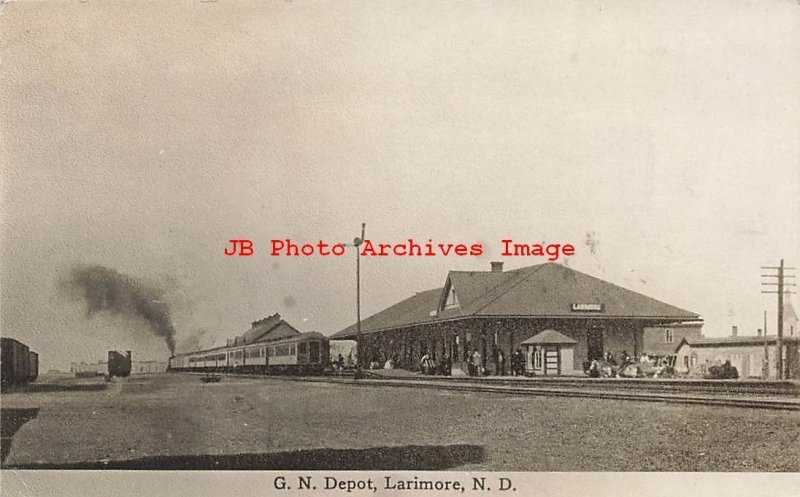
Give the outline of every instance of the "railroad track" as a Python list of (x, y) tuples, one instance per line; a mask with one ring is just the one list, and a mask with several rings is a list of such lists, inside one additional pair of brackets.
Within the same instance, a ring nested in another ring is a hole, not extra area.
[(671, 403), (784, 410), (800, 410), (800, 385), (790, 382), (741, 382), (698, 380), (581, 379), (494, 379), (463, 377), (435, 377), (413, 376), (398, 378), (378, 378), (374, 376), (356, 380), (352, 375), (320, 376), (311, 377), (246, 375), (230, 374), (236, 376), (294, 381), (334, 383), (370, 387), (395, 387), (429, 389), (466, 392), (479, 392), (512, 395), (547, 396)]
[(492, 385), (484, 383), (408, 380), (354, 380), (349, 383), (377, 386), (386, 386), (420, 388), (470, 392), (479, 392), (539, 396), (574, 397), (598, 399), (640, 401), (755, 408), (786, 410), (800, 410), (800, 399), (794, 396), (759, 396), (736, 394), (701, 392), (696, 392), (688, 389), (681, 392), (674, 390), (668, 393), (655, 391), (628, 389), (615, 390), (594, 388), (594, 385), (586, 385), (569, 387), (561, 386), (544, 387), (531, 385)]
[[(591, 388), (595, 390), (623, 390), (657, 392), (667, 393), (674, 392), (680, 393), (689, 391), (701, 393), (727, 394), (734, 395), (739, 394), (769, 396), (789, 396), (800, 397), (800, 383), (787, 381), (733, 380), (699, 380), (647, 379), (625, 378), (601, 378), (597, 379), (581, 378), (515, 378), (493, 377), (478, 378), (468, 377), (420, 377), (408, 377), (416, 381), (434, 380), (458, 383), (473, 383), (477, 382), (492, 385), (519, 386), (549, 388)], [(378, 375), (370, 377), (381, 379)]]

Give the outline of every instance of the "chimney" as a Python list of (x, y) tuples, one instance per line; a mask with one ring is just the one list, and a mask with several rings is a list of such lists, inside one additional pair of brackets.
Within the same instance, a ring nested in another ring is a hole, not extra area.
[(735, 326), (732, 326), (731, 336), (733, 337), (737, 337), (738, 335), (738, 326), (734, 325)]
[(126, 351), (126, 355), (129, 360), (131, 357), (131, 351), (127, 350), (129, 351)]
[(762, 329), (760, 328), (758, 329), (757, 330), (757, 336), (760, 337), (762, 336)]
[(491, 272), (502, 272), (503, 270), (503, 262), (501, 261), (492, 261), (491, 264)]

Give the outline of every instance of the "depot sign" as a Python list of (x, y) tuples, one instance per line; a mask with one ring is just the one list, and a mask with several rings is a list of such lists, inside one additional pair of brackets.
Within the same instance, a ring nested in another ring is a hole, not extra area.
[(604, 309), (604, 305), (600, 303), (571, 303), (571, 310), (574, 312), (602, 312)]

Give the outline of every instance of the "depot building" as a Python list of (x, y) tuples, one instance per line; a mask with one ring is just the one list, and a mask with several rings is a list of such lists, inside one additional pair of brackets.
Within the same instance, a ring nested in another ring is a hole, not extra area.
[(514, 351), (521, 350), (526, 356), (526, 371), (530, 373), (563, 375), (582, 374), (585, 362), (602, 358), (609, 350), (618, 357), (624, 352), (634, 358), (643, 352), (644, 328), (675, 323), (703, 323), (699, 315), (556, 263), (547, 263), (506, 271), (501, 262), (492, 262), (490, 271), (449, 271), (442, 287), (418, 293), (363, 320), (359, 334), (357, 323), (334, 334), (331, 340), (356, 340), (361, 365), (383, 365), (390, 359), (393, 367), (418, 370), (420, 359), (426, 352), (438, 362), (451, 364), (453, 375), (468, 371), (467, 363), (478, 355), (481, 365), (488, 374), (508, 374)]

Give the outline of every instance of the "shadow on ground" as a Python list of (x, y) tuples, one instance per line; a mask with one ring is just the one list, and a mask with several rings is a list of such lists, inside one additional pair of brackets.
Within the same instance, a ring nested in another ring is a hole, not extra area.
[(16, 409), (8, 408), (0, 409), (0, 462), (4, 461), (9, 453), (13, 437), (23, 424), (37, 417), (39, 408), (22, 408)]
[(23, 393), (39, 393), (62, 392), (98, 391), (104, 390), (108, 388), (108, 385), (104, 383), (67, 384), (49, 383), (42, 383), (40, 384), (29, 384), (17, 391)]
[(364, 449), (317, 449), (270, 453), (215, 455), (156, 456), (129, 460), (68, 463), (64, 464), (23, 464), (6, 467), (17, 469), (67, 469), (90, 470), (104, 469), (121, 470), (443, 470), (470, 463), (482, 462), (485, 457), (484, 447), (474, 445), (423, 446), (381, 447)]

